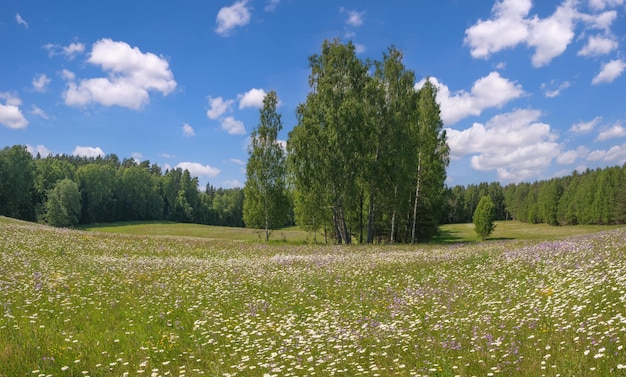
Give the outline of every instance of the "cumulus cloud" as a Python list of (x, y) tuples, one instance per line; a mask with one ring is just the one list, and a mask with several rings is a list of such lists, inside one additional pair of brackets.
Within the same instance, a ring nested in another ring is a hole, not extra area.
[(45, 92), (49, 83), (51, 82), (51, 79), (46, 76), (48, 75), (42, 74), (38, 76), (34, 78), (33, 77), (32, 84), (34, 89), (38, 92)]
[(183, 135), (187, 137), (191, 137), (195, 136), (195, 132), (194, 130), (189, 124), (185, 123), (182, 128), (183, 130)]
[(49, 117), (45, 112), (45, 111), (35, 105), (32, 105), (31, 113), (40, 117), (47, 120)]
[(163, 58), (151, 53), (143, 53), (136, 47), (132, 47), (124, 42), (117, 42), (110, 39), (103, 39), (93, 44), (88, 62), (99, 66), (109, 73), (108, 77), (85, 79), (78, 83), (69, 82), (68, 87), (63, 96), (67, 105), (80, 106), (96, 103), (106, 106), (119, 106), (134, 109), (139, 109), (149, 102), (149, 93), (156, 90), (164, 95), (171, 93), (177, 85), (167, 61)]
[(250, 21), (251, 16), (249, 7), (247, 7), (248, 0), (237, 1), (231, 6), (221, 8), (218, 13), (216, 21), (217, 25), (216, 32), (223, 36), (228, 36), (235, 27), (247, 25)]
[(103, 157), (106, 155), (100, 147), (92, 147), (76, 146), (73, 152), (72, 151), (72, 155), (76, 156), (87, 157)]
[(596, 85), (604, 83), (611, 83), (621, 75), (626, 67), (626, 63), (620, 59), (615, 59), (603, 65), (601, 70), (592, 80), (592, 84)]
[(603, 160), (609, 162), (616, 163), (622, 165), (626, 162), (626, 142), (625, 144), (613, 146), (608, 151), (604, 150), (595, 150), (588, 155), (587, 160), (592, 161), (596, 161)]
[(587, 43), (578, 53), (578, 55), (585, 56), (593, 56), (604, 55), (609, 53), (614, 50), (618, 48), (618, 43), (613, 38), (601, 36), (590, 36)]
[(258, 89), (254, 88), (240, 96), (239, 101), (239, 109), (250, 108), (259, 108), (259, 109), (263, 107), (263, 101), (267, 93), (262, 89)]
[(245, 128), (243, 122), (239, 121), (235, 119), (231, 116), (224, 118), (221, 123), (221, 128), (225, 130), (230, 134), (235, 135), (239, 135), (244, 134), (246, 133)]
[(52, 152), (43, 145), (38, 145), (34, 147), (28, 144), (26, 144), (26, 148), (29, 153), (34, 157), (36, 157), (38, 153), (41, 157), (47, 157), (53, 154), (52, 153)]
[[(492, 72), (488, 75), (479, 79), (474, 83), (470, 92), (462, 91), (451, 93), (448, 87), (439, 82), (436, 78), (429, 78), (437, 90), (437, 101), (440, 103), (442, 119), (446, 125), (451, 125), (468, 116), (477, 116), (481, 114), (483, 110), (494, 107), (499, 108), (511, 100), (519, 97), (525, 94), (520, 85), (500, 76), (499, 72)], [(420, 89), (425, 82), (425, 78), (415, 85), (416, 90)]]
[(626, 129), (618, 122), (619, 123), (615, 123), (612, 127), (608, 128), (603, 131), (599, 133), (595, 141), (602, 141), (614, 138), (618, 138), (626, 136)]
[(583, 158), (589, 154), (589, 149), (583, 146), (581, 146), (576, 149), (569, 150), (561, 153), (557, 158), (557, 163), (561, 165), (566, 165), (573, 164), (578, 158)]
[(43, 46), (47, 51), (48, 49), (49, 56), (54, 56), (61, 55), (70, 60), (74, 59), (78, 55), (84, 53), (85, 49), (85, 45), (81, 43), (71, 43), (67, 46), (63, 46), (56, 44), (49, 43)]
[(340, 13), (342, 14), (346, 14), (347, 16), (346, 21), (345, 21), (348, 26), (354, 27), (358, 27), (362, 25), (363, 24), (365, 12), (361, 12), (354, 10), (350, 10), (343, 7), (340, 7)]
[(28, 28), (29, 25), (28, 24), (22, 17), (19, 13), (16, 13), (16, 20), (18, 24), (22, 25), (26, 28)]
[(537, 174), (548, 166), (552, 160), (560, 154), (560, 146), (556, 142), (557, 136), (551, 132), (550, 126), (538, 121), (541, 115), (540, 111), (527, 109), (520, 109), (512, 112), (499, 115), (494, 117), (485, 124), (475, 123), (468, 129), (461, 131), (450, 129), (446, 129), (452, 159), (459, 159), (471, 155), (471, 165), (474, 170), (489, 171), (496, 170), (500, 179), (519, 181)]
[(143, 155), (141, 153), (137, 152), (133, 152), (132, 151), (131, 156), (135, 161), (141, 161), (143, 159)]
[(229, 161), (235, 164), (240, 165), (244, 165), (247, 163), (244, 161), (239, 159), (233, 158), (232, 157)]
[(526, 18), (532, 6), (531, 0), (504, 0), (496, 3), (492, 9), (492, 18), (487, 20), (481, 20), (466, 30), (466, 36), (464, 42), (470, 46), (471, 50), (471, 55), (475, 58), (486, 58), (494, 53), (507, 48), (511, 48), (526, 40), (529, 35), (529, 24)]
[(24, 128), (28, 125), (28, 121), (27, 121), (19, 107), (21, 104), (21, 100), (16, 96), (10, 93), (0, 92), (0, 100), (4, 100), (4, 104), (0, 102), (0, 123), (10, 128), (17, 129)]
[[(532, 7), (532, 0), (500, 0), (495, 3), (490, 19), (480, 20), (466, 30), (464, 43), (469, 46), (471, 55), (475, 58), (488, 58), (493, 54), (505, 49), (524, 44), (534, 50), (531, 60), (534, 67), (541, 67), (547, 65), (555, 58), (563, 53), (574, 39), (576, 26), (579, 21), (583, 21), (591, 28), (602, 29), (607, 33), (616, 16), (616, 11), (608, 11), (597, 14), (587, 14), (578, 9), (580, 3), (575, 0), (564, 0), (557, 8), (553, 14), (545, 18), (529, 14)], [(590, 37), (587, 45), (578, 53), (583, 56), (602, 54), (617, 48), (611, 38)], [(612, 0), (595, 2), (591, 7), (600, 10), (609, 5), (615, 5)]]
[(199, 163), (193, 162), (181, 162), (175, 167), (184, 170), (188, 170), (192, 176), (198, 176), (215, 177), (220, 173), (220, 169), (212, 167), (209, 165), (203, 165)]
[(580, 122), (573, 125), (570, 129), (570, 131), (578, 133), (586, 133), (590, 131), (596, 126), (597, 126), (602, 119), (602, 117), (597, 116), (599, 117), (595, 117), (593, 120), (586, 122)]
[(207, 117), (214, 120), (220, 118), (222, 115), (231, 110), (234, 100), (225, 100), (221, 97), (213, 98), (209, 96), (208, 102), (209, 100), (209, 109), (207, 112)]

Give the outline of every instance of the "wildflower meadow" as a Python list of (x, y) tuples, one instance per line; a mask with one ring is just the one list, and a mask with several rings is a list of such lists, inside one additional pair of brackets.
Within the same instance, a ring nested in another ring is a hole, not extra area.
[(459, 376), (626, 376), (626, 228), (553, 241), (503, 241), (461, 244), (348, 247), (254, 243), (187, 238), (119, 235), (51, 228), (30, 224), (0, 223), (0, 376)]

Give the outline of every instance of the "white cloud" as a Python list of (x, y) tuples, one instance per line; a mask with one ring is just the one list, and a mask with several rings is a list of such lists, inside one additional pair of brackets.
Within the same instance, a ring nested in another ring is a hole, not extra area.
[(28, 24), (21, 16), (19, 13), (16, 13), (16, 20), (18, 24), (22, 25), (26, 28), (28, 28), (29, 25)]
[(63, 79), (69, 81), (73, 81), (75, 78), (75, 74), (72, 72), (66, 69), (63, 69), (61, 75)]
[[(429, 78), (437, 90), (437, 101), (440, 103), (442, 119), (446, 125), (451, 125), (468, 116), (477, 116), (481, 114), (484, 109), (495, 107), (499, 108), (511, 100), (521, 96), (525, 93), (520, 85), (501, 77), (498, 72), (492, 72), (488, 75), (479, 79), (474, 83), (470, 92), (460, 91), (451, 93), (448, 87), (439, 82), (436, 78)], [(419, 81), (415, 86), (416, 90), (420, 89), (426, 80)]]
[(496, 3), (492, 9), (492, 19), (479, 21), (474, 25), (466, 30), (466, 35), (464, 43), (469, 45), (471, 49), (471, 55), (475, 58), (487, 58), (494, 53), (507, 48), (511, 48), (524, 41), (529, 37), (529, 24), (526, 18), (532, 6), (531, 0), (504, 0)]
[(233, 158), (232, 157), (229, 161), (235, 164), (240, 165), (244, 165), (247, 163), (244, 161), (239, 159)]
[(164, 153), (160, 153), (159, 156), (161, 157), (170, 159), (175, 158), (175, 155)]
[(47, 120), (49, 117), (45, 112), (45, 111), (38, 107), (34, 105), (32, 105), (32, 108), (31, 113), (40, 117)]
[(600, 160), (605, 157), (606, 153), (606, 151), (602, 150), (594, 150), (587, 156), (587, 160), (590, 161), (596, 161)]
[(617, 138), (626, 136), (626, 130), (619, 122), (617, 123), (616, 123), (611, 127), (599, 133), (595, 141), (602, 141), (614, 138)]
[(596, 10), (602, 10), (606, 8), (607, 7), (614, 7), (623, 4), (624, 0), (589, 0), (589, 3), (592, 8)]
[(361, 54), (365, 52), (366, 50), (366, 46), (362, 44), (355, 43), (354, 45), (355, 49), (355, 53), (357, 54)]
[(44, 92), (47, 88), (47, 86), (51, 81), (50, 77), (49, 79), (46, 74), (42, 74), (37, 77), (33, 78), (32, 83), (35, 90), (35, 91), (40, 92)]
[(220, 173), (220, 169), (212, 167), (209, 165), (203, 165), (199, 163), (191, 162), (180, 162), (175, 168), (180, 168), (184, 170), (188, 170), (192, 176), (198, 176), (215, 177)]
[(626, 161), (626, 142), (625, 144), (614, 146), (609, 149), (603, 159), (608, 162), (614, 162), (623, 165)]
[(254, 88), (243, 94), (239, 96), (239, 109), (250, 108), (259, 108), (259, 109), (263, 107), (263, 101), (267, 93), (262, 89), (258, 89)]
[(68, 89), (64, 94), (65, 104), (73, 106), (82, 106), (92, 103), (96, 103), (106, 106), (120, 106), (132, 109), (138, 109), (149, 102), (149, 91), (157, 91), (165, 95), (173, 91), (177, 84), (166, 60), (151, 53), (143, 53), (137, 47), (131, 48), (126, 42), (117, 42), (110, 39), (102, 39), (94, 44), (88, 62), (99, 66), (104, 70), (109, 72), (109, 76), (102, 78), (84, 79), (77, 84), (73, 82), (68, 83)]
[(232, 107), (234, 100), (225, 100), (221, 97), (214, 98), (210, 97), (208, 98), (210, 108), (207, 112), (207, 117), (214, 120), (219, 118), (225, 113), (230, 111)]
[(343, 14), (347, 14), (346, 24), (352, 27), (358, 27), (362, 25), (363, 24), (365, 12), (360, 12), (353, 10), (349, 10), (343, 7), (340, 7), (340, 13)]
[(559, 84), (557, 80), (553, 80), (549, 83), (544, 83), (540, 86), (544, 91), (544, 95), (548, 98), (552, 98), (556, 97), (560, 95), (562, 91), (570, 87), (572, 85), (567, 81)]
[(595, 117), (593, 120), (586, 122), (580, 122), (573, 125), (570, 129), (570, 131), (578, 133), (585, 133), (591, 131), (594, 127), (598, 125), (602, 119), (603, 118), (598, 116), (599, 117)]
[(17, 97), (12, 94), (4, 92), (0, 92), (0, 99), (5, 99), (5, 104), (0, 103), (0, 123), (10, 128), (17, 129), (24, 128), (28, 125), (28, 121), (27, 121), (19, 107), (21, 104), (21, 100)]
[(581, 146), (574, 150), (569, 150), (561, 153), (557, 158), (557, 163), (561, 165), (566, 165), (573, 164), (578, 158), (583, 158), (589, 154), (589, 149), (583, 146)]
[(26, 148), (29, 153), (34, 157), (36, 157), (38, 153), (40, 156), (44, 158), (49, 156), (53, 153), (49, 150), (43, 145), (37, 145), (36, 147), (26, 144)]
[[(578, 9), (579, 1), (575, 0), (564, 0), (557, 8), (553, 14), (545, 18), (529, 14), (532, 7), (532, 0), (500, 0), (495, 3), (490, 19), (480, 20), (466, 30), (464, 43), (469, 46), (471, 55), (475, 58), (488, 58), (493, 54), (505, 49), (524, 44), (534, 50), (531, 60), (534, 67), (541, 67), (547, 65), (555, 58), (563, 53), (574, 39), (577, 23), (584, 20), (589, 28), (603, 29), (608, 35), (610, 27), (617, 15), (615, 11), (609, 11), (598, 14), (586, 14)], [(583, 55), (597, 54), (616, 48), (606, 40), (599, 40), (596, 36), (595, 40), (589, 40), (588, 45), (579, 53)], [(602, 9), (607, 2), (596, 2), (596, 9)]]
[(225, 130), (230, 134), (235, 135), (245, 134), (246, 133), (245, 128), (243, 122), (236, 120), (231, 116), (224, 118), (221, 123), (221, 128)]
[(132, 151), (131, 156), (135, 161), (141, 161), (143, 159), (143, 155), (141, 153), (137, 152), (133, 152)]
[(592, 84), (610, 83), (612, 82), (621, 75), (626, 67), (626, 63), (619, 59), (615, 59), (603, 65), (601, 70), (592, 80)]
[(195, 136), (195, 134), (194, 130), (189, 124), (185, 123), (182, 128), (183, 128), (183, 135), (187, 137), (191, 137)]
[(587, 160), (592, 161), (596, 161), (603, 160), (607, 162), (617, 163), (621, 165), (626, 163), (626, 142), (625, 144), (613, 146), (608, 151), (602, 150), (596, 150), (592, 152), (588, 155)]
[(72, 155), (76, 156), (87, 157), (99, 157), (97, 156), (103, 157), (106, 155), (100, 147), (90, 147), (76, 146), (76, 147), (72, 153)]
[(56, 44), (49, 43), (43, 46), (47, 51), (48, 49), (49, 56), (54, 56), (61, 55), (65, 56), (67, 60), (72, 60), (78, 55), (84, 53), (85, 49), (85, 45), (81, 43), (71, 43), (67, 46), (63, 46)]
[(276, 9), (280, 2), (280, 0), (268, 0), (264, 10), (268, 12), (272, 12)]
[(219, 10), (216, 21), (217, 25), (216, 32), (223, 36), (228, 36), (235, 27), (247, 25), (250, 21), (251, 16), (250, 14), (250, 10), (247, 6), (246, 7), (248, 0), (241, 0), (228, 7), (224, 7)]
[(614, 50), (618, 48), (618, 43), (614, 39), (601, 36), (590, 36), (587, 43), (578, 53), (578, 55), (585, 56), (593, 56), (604, 55), (609, 53)]
[(542, 114), (537, 110), (521, 109), (493, 117), (484, 125), (475, 122), (472, 127), (462, 131), (451, 129), (446, 129), (452, 159), (459, 159), (471, 155), (471, 165), (473, 169), (484, 171), (496, 170), (500, 179), (519, 181), (537, 174), (548, 166), (552, 160), (560, 154), (560, 146), (555, 141), (557, 136), (552, 133), (549, 125), (537, 121)]
[(535, 53), (531, 59), (534, 67), (540, 67), (548, 64), (554, 58), (562, 54), (574, 38), (574, 21), (577, 16), (577, 12), (575, 8), (576, 3), (575, 0), (566, 0), (557, 9), (553, 15), (545, 19), (533, 18), (530, 24), (530, 34), (527, 42), (530, 46), (535, 48)]

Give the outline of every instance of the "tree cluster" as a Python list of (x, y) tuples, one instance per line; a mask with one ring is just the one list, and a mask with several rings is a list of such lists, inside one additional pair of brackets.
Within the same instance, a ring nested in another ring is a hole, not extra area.
[(198, 179), (190, 175), (189, 171), (178, 168), (162, 172), (161, 167), (148, 161), (136, 162), (133, 158), (120, 161), (116, 155), (92, 158), (63, 155), (50, 156), (43, 158), (38, 155), (34, 159), (24, 146), (12, 146), (0, 150), (0, 215), (26, 220), (43, 222), (56, 226), (72, 226), (80, 224), (121, 221), (146, 220), (163, 220), (243, 227), (243, 189), (218, 189), (208, 184), (205, 192), (198, 191)]
[(310, 93), (297, 110), (298, 123), (290, 133), (287, 143), (288, 176), (294, 199), (294, 211), (297, 224), (315, 234), (319, 231), (339, 243), (352, 243), (352, 237), (358, 237), (359, 243), (386, 242), (415, 242), (429, 239), (435, 233), (444, 208), (444, 184), (449, 153), (439, 107), (435, 99), (437, 89), (427, 80), (420, 90), (415, 89), (415, 74), (404, 66), (401, 52), (392, 47), (383, 56), (381, 61), (370, 62), (357, 59), (353, 43), (343, 44), (335, 40), (323, 42), (321, 54), (311, 56), (309, 60), (311, 71), (309, 78)]

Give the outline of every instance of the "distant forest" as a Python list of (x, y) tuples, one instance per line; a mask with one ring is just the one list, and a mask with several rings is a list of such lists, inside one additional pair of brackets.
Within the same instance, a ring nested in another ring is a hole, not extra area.
[[(203, 191), (199, 191), (198, 178), (190, 175), (189, 171), (178, 168), (163, 172), (160, 166), (146, 161), (138, 162), (131, 158), (120, 160), (114, 153), (103, 157), (90, 158), (66, 155), (40, 156), (33, 157), (24, 146), (12, 146), (0, 150), (0, 215), (26, 220), (65, 226), (106, 222), (152, 220), (162, 220), (239, 227), (243, 227), (243, 192), (242, 188), (222, 189), (208, 184)], [(74, 217), (66, 212), (72, 208), (71, 201), (78, 202)], [(60, 181), (69, 184), (60, 187)], [(76, 192), (77, 197), (72, 197), (72, 192)], [(65, 189), (60, 193), (57, 187)]]
[[(223, 189), (208, 184), (203, 190), (199, 190), (198, 179), (180, 168), (163, 171), (159, 165), (127, 159), (120, 160), (116, 155), (92, 158), (63, 155), (33, 157), (23, 145), (0, 149), (0, 215), (47, 224), (50, 195), (59, 181), (68, 180), (76, 184), (80, 198), (80, 206), (76, 224), (144, 220), (163, 220), (238, 227), (244, 227), (243, 214), (244, 193), (241, 188)], [(440, 223), (469, 223), (481, 197), (487, 195), (494, 201), (496, 220), (515, 220), (532, 223), (546, 223), (552, 225), (596, 224), (605, 225), (626, 223), (626, 165), (573, 173), (569, 176), (530, 183), (519, 183), (503, 186), (497, 182), (476, 184), (465, 186), (459, 185), (446, 189), (446, 203)]]

